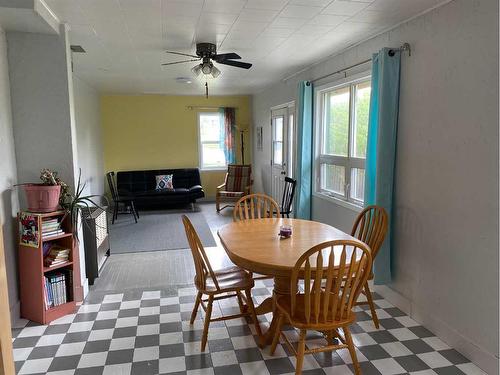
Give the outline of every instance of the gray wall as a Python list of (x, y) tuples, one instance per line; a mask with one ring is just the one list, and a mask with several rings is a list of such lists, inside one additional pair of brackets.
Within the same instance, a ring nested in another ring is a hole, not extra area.
[(75, 112), (76, 137), (77, 145), (77, 166), (81, 168), (82, 180), (87, 182), (86, 194), (104, 194), (104, 175), (102, 139), (100, 121), (100, 97), (97, 91), (82, 80), (73, 75), (73, 81)]
[[(68, 60), (65, 34), (57, 35), (17, 32), (8, 32), (7, 37), (8, 41), (9, 73), (11, 85), (12, 108), (16, 156), (19, 182), (35, 182), (39, 180), (40, 169), (47, 168), (57, 170), (62, 179), (72, 186), (74, 182), (74, 152), (73, 147), (70, 85), (67, 68)], [(21, 197), (23, 203), (25, 197)]]
[(12, 189), (13, 185), (17, 183), (17, 176), (11, 113), (10, 86), (9, 82), (7, 56), (7, 46), (5, 32), (0, 28), (0, 222), (3, 232), (3, 242), (5, 253), (9, 297), (9, 301), (12, 316), (19, 316), (18, 294), (16, 228), (15, 222), (18, 209), (17, 189)]
[[(23, 182), (38, 182), (41, 169), (47, 168), (57, 171), (62, 179), (74, 190), (78, 172), (77, 134), (76, 127), (70, 53), (66, 27), (62, 24), (59, 35), (19, 32), (7, 32), (9, 76), (11, 89), (12, 117), (18, 181)], [(85, 273), (85, 265), (83, 236), (80, 235), (79, 249), (82, 287), (85, 296), (88, 290), (88, 285)], [(19, 194), (21, 208), (25, 208), (25, 194)], [(85, 133), (82, 131), (82, 139), (85, 140)], [(82, 106), (86, 106), (84, 98)]]
[[(395, 181), (394, 250), (394, 282), (389, 286), (407, 306), (407, 312), (464, 353), (490, 374), (498, 373), (498, 84), (498, 2), (489, 0), (456, 0), (350, 49), (317, 65), (288, 81), (272, 86), (254, 97), (254, 126), (264, 126), (264, 151), (253, 150), (256, 190), (270, 191), (270, 107), (294, 100), (298, 80), (312, 79), (368, 58), (374, 52), (385, 46), (398, 46), (405, 41), (412, 45), (412, 57), (402, 57), (402, 68), (397, 165)], [(348, 230), (357, 213), (315, 196), (313, 202), (313, 218)]]

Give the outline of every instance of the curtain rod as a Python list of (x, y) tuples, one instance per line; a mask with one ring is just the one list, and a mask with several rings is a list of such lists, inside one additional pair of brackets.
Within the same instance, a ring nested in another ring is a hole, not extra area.
[[(186, 106), (186, 109), (191, 110), (197, 109), (201, 110), (208, 109), (218, 109), (222, 107), (223, 106)], [(238, 107), (232, 107), (230, 108), (238, 109)]]
[[(313, 83), (315, 82), (339, 73), (344, 73), (349, 70), (354, 68), (365, 64), (372, 61), (372, 59), (369, 59), (362, 61), (352, 65), (336, 71), (322, 76), (315, 79), (308, 81)], [(408, 51), (409, 56), (411, 56), (411, 47), (409, 43), (404, 43), (403, 45), (397, 48), (394, 48), (389, 51), (391, 51), (396, 50), (403, 51)]]

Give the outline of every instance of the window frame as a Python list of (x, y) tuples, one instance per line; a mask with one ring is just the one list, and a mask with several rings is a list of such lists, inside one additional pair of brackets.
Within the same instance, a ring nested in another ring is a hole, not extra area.
[(199, 169), (202, 171), (216, 171), (227, 170), (227, 166), (228, 164), (226, 159), (224, 166), (219, 166), (213, 167), (203, 165), (203, 144), (220, 144), (220, 141), (202, 141), (201, 136), (201, 116), (215, 116), (219, 117), (220, 122), (220, 114), (215, 111), (204, 111), (202, 112), (198, 112), (198, 122), (197, 126), (198, 140), (199, 162)]
[[(314, 186), (314, 195), (318, 197), (327, 199), (346, 207), (358, 211), (364, 206), (364, 201), (351, 197), (351, 177), (353, 168), (359, 168), (365, 170), (366, 158), (351, 156), (354, 145), (355, 115), (355, 106), (356, 90), (351, 88), (362, 82), (371, 81), (371, 71), (366, 71), (361, 73), (325, 84), (320, 86), (315, 89), (315, 97), (316, 103), (315, 108), (314, 135), (315, 141)], [(344, 88), (350, 87), (349, 98), (349, 122), (348, 137), (347, 156), (343, 156), (331, 155), (323, 153), (325, 139), (325, 122), (326, 114), (325, 112), (327, 93)], [(323, 189), (321, 176), (322, 172), (322, 165), (334, 165), (344, 167), (345, 175), (344, 195), (338, 193), (327, 189)]]

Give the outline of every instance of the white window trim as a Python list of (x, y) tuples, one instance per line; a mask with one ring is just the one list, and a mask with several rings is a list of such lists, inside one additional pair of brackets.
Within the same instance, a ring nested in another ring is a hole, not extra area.
[[(322, 145), (322, 112), (324, 104), (321, 96), (326, 92), (355, 84), (366, 80), (371, 79), (371, 70), (366, 71), (324, 84), (315, 88), (314, 92), (315, 108), (314, 124), (313, 128), (314, 146), (314, 157), (315, 157), (313, 169), (314, 173), (313, 190), (313, 196), (339, 205), (357, 212), (361, 211), (364, 203), (354, 199), (346, 199), (345, 197), (333, 192), (327, 192), (321, 189), (320, 183), (321, 161), (326, 161), (333, 162), (337, 165), (345, 165), (346, 158), (332, 155), (321, 155)], [(350, 157), (351, 161), (350, 166), (355, 168), (362, 163), (364, 169), (365, 159), (360, 158)], [(346, 186), (350, 181), (350, 173), (346, 173)], [(351, 124), (349, 124), (349, 145), (351, 142)], [(348, 155), (350, 155), (350, 149), (348, 149)], [(351, 106), (350, 111), (354, 111)]]
[(218, 143), (214, 141), (203, 142), (201, 141), (200, 122), (201, 116), (204, 115), (209, 115), (218, 114), (218, 112), (214, 111), (205, 111), (203, 112), (198, 112), (197, 115), (197, 132), (198, 140), (199, 162), (199, 170), (202, 171), (227, 171), (227, 161), (226, 159), (226, 164), (224, 166), (212, 167), (204, 167), (203, 162), (203, 150), (202, 145), (206, 143)]

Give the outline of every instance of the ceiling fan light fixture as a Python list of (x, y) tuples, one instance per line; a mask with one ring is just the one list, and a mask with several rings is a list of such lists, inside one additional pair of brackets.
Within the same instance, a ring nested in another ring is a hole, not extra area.
[(207, 75), (211, 74), (212, 73), (213, 65), (212, 63), (203, 62), (201, 65), (201, 69), (204, 74)]
[(211, 75), (213, 78), (217, 78), (221, 73), (221, 72), (217, 67), (213, 66), (212, 65)]
[(195, 66), (190, 70), (197, 76), (199, 76), (200, 75), (202, 70), (202, 66), (201, 65), (203, 64), (200, 64)]

